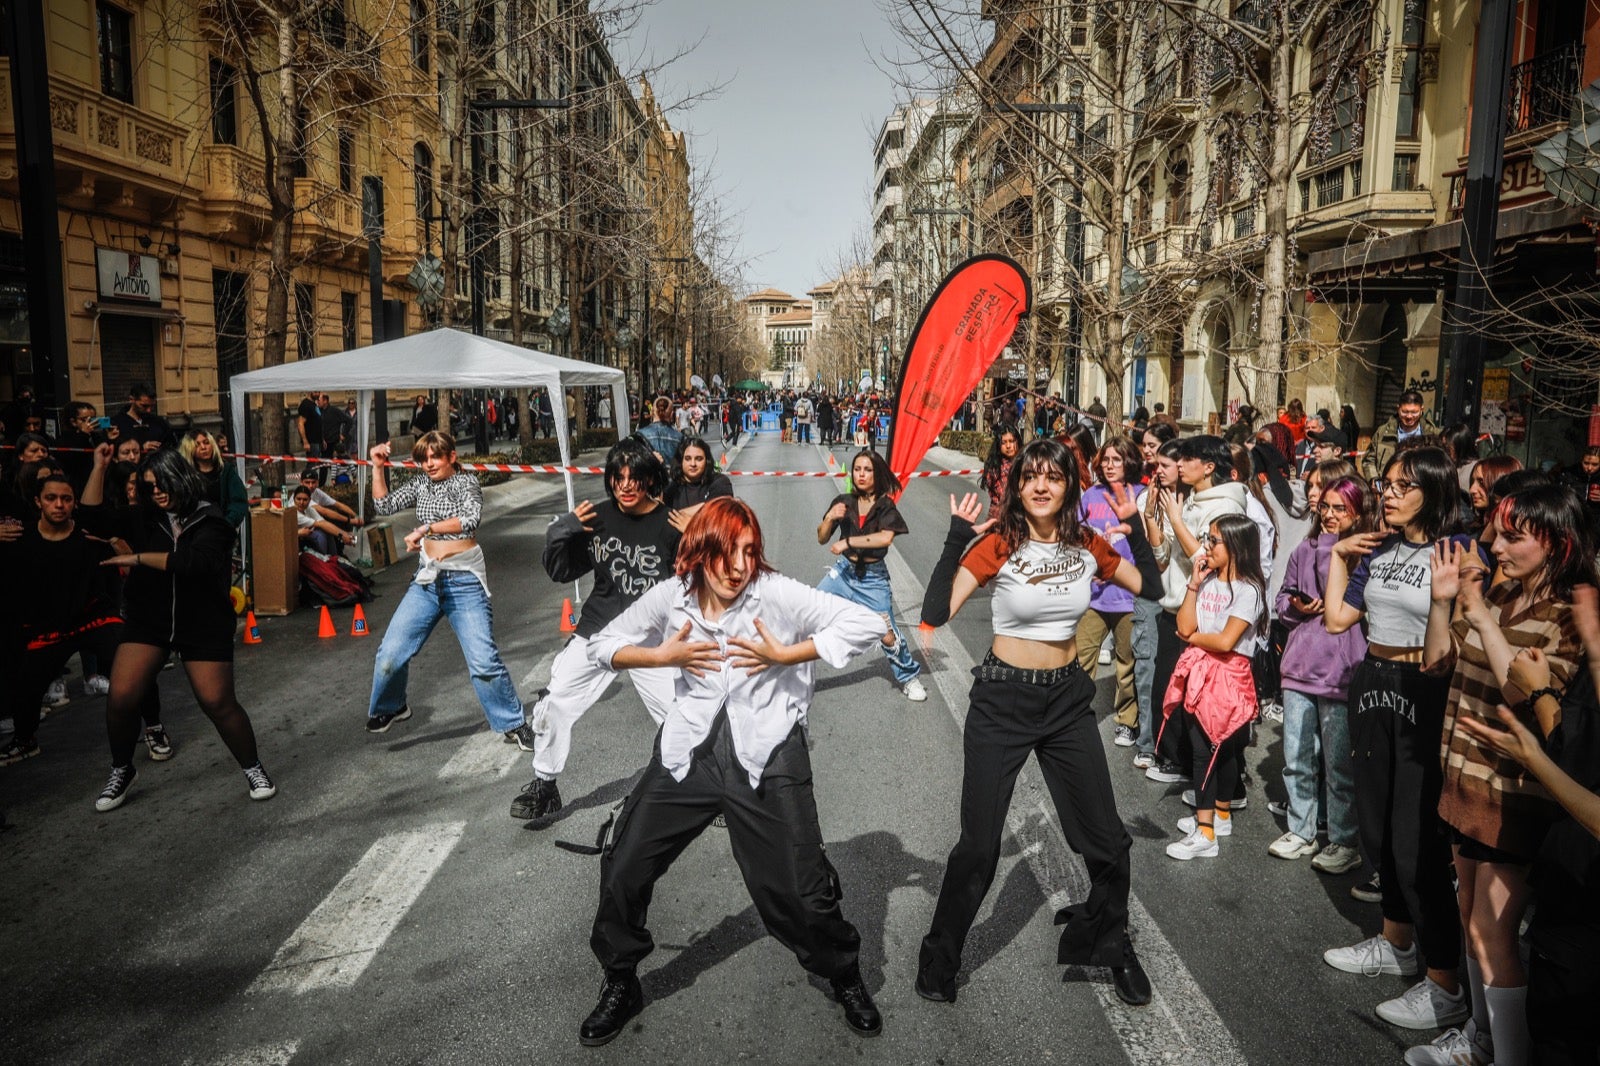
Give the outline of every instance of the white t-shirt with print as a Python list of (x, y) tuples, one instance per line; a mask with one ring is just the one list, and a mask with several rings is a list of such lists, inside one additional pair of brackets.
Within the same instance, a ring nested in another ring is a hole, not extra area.
[(1196, 596), (1196, 610), (1199, 633), (1220, 634), (1225, 630), (1230, 618), (1239, 618), (1247, 622), (1247, 628), (1233, 646), (1233, 651), (1248, 655), (1253, 652), (1257, 625), (1261, 617), (1262, 603), (1261, 596), (1255, 586), (1245, 581), (1226, 582), (1211, 576), (1202, 585)]

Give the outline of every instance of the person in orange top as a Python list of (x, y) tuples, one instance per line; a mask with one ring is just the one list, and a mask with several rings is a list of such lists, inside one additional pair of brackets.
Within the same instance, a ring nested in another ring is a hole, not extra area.
[(1307, 430), (1307, 420), (1303, 403), (1299, 398), (1289, 400), (1286, 411), (1280, 415), (1277, 421), (1288, 429), (1296, 446), (1304, 440)]

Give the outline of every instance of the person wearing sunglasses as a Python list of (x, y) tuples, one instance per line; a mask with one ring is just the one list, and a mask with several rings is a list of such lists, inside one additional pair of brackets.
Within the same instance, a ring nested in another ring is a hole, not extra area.
[(125, 627), (112, 667), (106, 714), (113, 769), (94, 806), (103, 813), (123, 805), (136, 776), (132, 756), (140, 736), (141, 702), (174, 651), (180, 656), (194, 695), (243, 772), (251, 800), (268, 800), (277, 790), (261, 763), (251, 720), (237, 698), (234, 681), (233, 638), (236, 620), (230, 597), (233, 530), (218, 508), (207, 500), (198, 470), (175, 449), (164, 448), (144, 458), (135, 475), (140, 503), (124, 511), (105, 506), (105, 478), (113, 457), (109, 443), (96, 447), (94, 466), (83, 493), (81, 516), (86, 531), (103, 538), (120, 537), (131, 550), (104, 560), (101, 565), (130, 568), (124, 588)]
[(1445, 1028), (1465, 1021), (1469, 1004), (1457, 977), (1462, 945), (1460, 921), (1450, 875), (1451, 843), (1437, 811), (1443, 780), (1439, 751), (1451, 678), (1423, 672), (1424, 650), (1431, 606), (1435, 542), (1442, 538), (1467, 546), (1471, 539), (1457, 533), (1459, 484), (1454, 463), (1442, 449), (1423, 446), (1400, 451), (1375, 483), (1387, 532), (1356, 533), (1343, 538), (1332, 548), (1322, 614), (1328, 634), (1339, 635), (1366, 621), (1369, 651), (1352, 676), (1348, 701), (1360, 837), (1363, 851), (1378, 869), (1383, 919), (1380, 933), (1353, 945), (1327, 950), (1323, 959), (1334, 968), (1353, 974), (1426, 975), (1412, 990), (1378, 1005), (1376, 1014), (1389, 1023), (1410, 1028)]

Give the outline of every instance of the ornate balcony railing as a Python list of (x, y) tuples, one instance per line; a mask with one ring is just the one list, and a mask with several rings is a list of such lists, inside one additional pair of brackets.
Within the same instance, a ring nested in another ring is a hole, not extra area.
[(1573, 42), (1512, 67), (1507, 105), (1507, 134), (1511, 136), (1546, 125), (1568, 121), (1582, 83), (1584, 48), (1582, 42)]

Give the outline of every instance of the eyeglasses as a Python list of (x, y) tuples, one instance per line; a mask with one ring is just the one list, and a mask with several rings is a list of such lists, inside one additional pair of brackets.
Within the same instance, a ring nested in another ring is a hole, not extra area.
[(1219, 542), (1208, 532), (1199, 535), (1198, 542), (1204, 547), (1210, 547)]
[(1346, 515), (1350, 513), (1348, 507), (1342, 504), (1328, 503), (1319, 503), (1315, 509), (1319, 514)]
[(1419, 487), (1418, 483), (1405, 480), (1388, 481), (1381, 479), (1374, 479), (1371, 486), (1374, 492), (1379, 495), (1392, 495), (1398, 497), (1403, 497), (1413, 490)]

